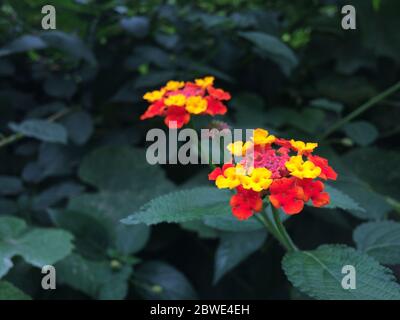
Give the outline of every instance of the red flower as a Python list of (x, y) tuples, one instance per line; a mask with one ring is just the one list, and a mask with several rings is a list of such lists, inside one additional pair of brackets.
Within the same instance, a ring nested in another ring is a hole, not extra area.
[(282, 138), (276, 138), (274, 142), (276, 144), (288, 150), (290, 150), (292, 147), (290, 141)]
[(330, 198), (328, 193), (324, 192), (322, 192), (324, 189), (324, 185), (321, 181), (317, 181), (310, 179), (306, 179), (300, 180), (299, 178), (298, 183), (303, 188), (304, 194), (304, 201), (306, 202), (310, 200), (311, 199), (314, 206), (317, 207), (321, 207), (326, 205), (330, 202)]
[(262, 201), (260, 193), (256, 192), (252, 190), (247, 190), (240, 186), (237, 189), (237, 194), (233, 195), (230, 201), (230, 204), (232, 208), (232, 214), (240, 220), (245, 220), (252, 216), (255, 212), (259, 212), (262, 208)]
[(231, 95), (227, 92), (221, 89), (217, 89), (211, 86), (207, 88), (209, 95), (219, 100), (229, 100), (231, 99)]
[(328, 161), (328, 160), (322, 157), (318, 156), (309, 155), (308, 158), (315, 165), (321, 168), (321, 173), (319, 177), (326, 180), (328, 179), (335, 180), (337, 179), (337, 174), (333, 169), (333, 168), (329, 166)]
[(213, 116), (218, 114), (221, 115), (225, 114), (227, 111), (227, 107), (219, 100), (211, 96), (208, 96), (204, 99), (206, 99), (208, 104), (207, 108), (205, 112), (208, 114)]
[(168, 108), (166, 112), (166, 116), (164, 120), (165, 124), (170, 128), (174, 128), (175, 129), (180, 128), (184, 125), (188, 123), (190, 119), (190, 114), (182, 107), (181, 107), (172, 106)]
[(303, 189), (296, 184), (296, 178), (284, 178), (278, 179), (273, 182), (270, 187), (270, 191), (271, 195), (269, 197), (272, 205), (276, 208), (282, 207), (283, 211), (288, 214), (297, 214), (303, 209), (304, 203), (303, 201), (304, 195)]
[(165, 110), (165, 106), (163, 100), (159, 100), (157, 101), (149, 106), (149, 107), (143, 115), (141, 115), (140, 120), (143, 120), (148, 119), (153, 117), (162, 115), (163, 114)]

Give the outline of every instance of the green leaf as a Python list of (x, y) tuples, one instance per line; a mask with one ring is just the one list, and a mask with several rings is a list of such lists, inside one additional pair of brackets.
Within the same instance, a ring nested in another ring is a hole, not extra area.
[(213, 187), (200, 187), (171, 193), (159, 197), (152, 200), (140, 208), (139, 211), (120, 221), (126, 224), (133, 224), (144, 223), (148, 225), (156, 224), (164, 222), (181, 222), (201, 219), (208, 216), (231, 215), (229, 204), (229, 191), (221, 190), (216, 191)]
[(120, 24), (122, 28), (131, 34), (138, 38), (145, 38), (148, 33), (150, 24), (149, 21), (148, 17), (135, 16), (133, 17), (123, 18), (120, 20)]
[(342, 176), (341, 178), (339, 175), (339, 180), (335, 182), (335, 187), (336, 187), (344, 192), (352, 198), (358, 203), (362, 204), (364, 210), (348, 210), (351, 214), (361, 219), (382, 219), (386, 213), (390, 211), (391, 208), (383, 197), (379, 194), (375, 192), (367, 185), (363, 181), (356, 179), (348, 179)]
[[(383, 267), (374, 259), (349, 247), (338, 245), (323, 245), (315, 250), (309, 251), (299, 251), (286, 254), (283, 260), (283, 268), (288, 278), (296, 288), (314, 298), (325, 300), (389, 300), (400, 299), (400, 287), (390, 269)], [(342, 268), (347, 265), (353, 265), (356, 271), (356, 289), (343, 289), (342, 284), (343, 277), (347, 274), (342, 274)]]
[(0, 176), (0, 194), (3, 195), (14, 195), (19, 193), (23, 190), (23, 186), (21, 181), (18, 177), (8, 176)]
[(229, 215), (220, 216), (214, 217), (205, 217), (203, 220), (205, 225), (220, 230), (224, 231), (237, 232), (243, 232), (254, 231), (259, 230), (264, 228), (263, 225), (254, 218), (241, 221), (239, 220), (230, 213)]
[(86, 61), (92, 65), (96, 65), (96, 59), (92, 52), (86, 45), (78, 36), (59, 31), (45, 31), (40, 34), (41, 39), (49, 46), (60, 50), (78, 59), (82, 59)]
[(332, 111), (339, 114), (341, 113), (344, 107), (341, 103), (327, 99), (321, 98), (317, 98), (319, 99), (315, 99), (310, 102), (310, 106), (311, 106), (315, 108), (319, 108), (325, 110)]
[(84, 187), (71, 181), (67, 181), (59, 184), (54, 185), (45, 190), (36, 196), (33, 200), (32, 206), (36, 211), (44, 210), (49, 207), (55, 204), (64, 199), (74, 196), (78, 195), (84, 191)]
[(0, 301), (5, 300), (31, 300), (31, 298), (11, 283), (7, 281), (0, 281)]
[(216, 284), (225, 274), (233, 269), (250, 255), (261, 247), (265, 241), (267, 235), (265, 231), (252, 232), (230, 233), (225, 233), (221, 235), (220, 242), (215, 255), (215, 263), (213, 284)]
[(353, 210), (365, 212), (365, 209), (364, 209), (354, 200), (351, 197), (337, 189), (329, 185), (325, 185), (325, 192), (329, 193), (330, 197), (330, 203), (326, 206), (323, 208), (338, 208), (349, 211), (349, 210)]
[(106, 261), (94, 261), (88, 260), (76, 254), (72, 254), (62, 261), (56, 264), (57, 276), (57, 281), (62, 284), (65, 284), (77, 290), (79, 290), (91, 297), (95, 299), (114, 300), (120, 300), (126, 297), (128, 290), (128, 281), (133, 269), (129, 266), (124, 266), (118, 270), (112, 270), (110, 262)]
[[(85, 157), (82, 162), (79, 169), (79, 177), (85, 182), (103, 190), (116, 191), (129, 190), (133, 192), (145, 190), (151, 190), (151, 192), (157, 192), (158, 189), (168, 190), (172, 185), (164, 180), (164, 173), (159, 166), (149, 165), (146, 160), (145, 153), (143, 150), (135, 149), (127, 147), (106, 146), (95, 150)], [(154, 180), (154, 176), (158, 179), (157, 184)]]
[(52, 75), (48, 77), (44, 83), (44, 91), (50, 96), (58, 98), (70, 99), (76, 92), (77, 90), (77, 86), (74, 80), (70, 78), (68, 78), (61, 76), (54, 76)]
[(67, 130), (70, 140), (77, 145), (84, 145), (90, 138), (94, 130), (94, 126), (92, 118), (90, 114), (81, 110), (80, 112), (76, 112), (68, 116), (64, 119), (63, 124)]
[(343, 158), (346, 164), (359, 176), (369, 184), (370, 188), (382, 194), (391, 196), (395, 199), (398, 199), (400, 194), (400, 152), (390, 149), (384, 149), (373, 147), (364, 147), (355, 149), (344, 155)]
[(159, 261), (149, 261), (139, 266), (135, 273), (136, 291), (146, 299), (152, 300), (156, 299), (165, 300), (190, 300), (197, 299), (197, 295), (193, 287), (183, 274), (172, 266), (166, 263)]
[(112, 245), (113, 241), (108, 221), (96, 216), (72, 210), (61, 210), (49, 209), (48, 214), (55, 225), (72, 233), (75, 237), (75, 245), (78, 251), (86, 256), (87, 258), (100, 259), (105, 257), (106, 250)]
[(271, 35), (261, 32), (257, 32), (249, 31), (247, 32), (239, 32), (239, 35), (253, 43), (260, 50), (261, 54), (269, 58), (280, 66), (283, 72), (288, 76), (297, 65), (299, 61), (291, 49), (285, 44), (277, 38)]
[(24, 35), (18, 38), (17, 38), (10, 43), (4, 47), (0, 48), (0, 57), (12, 54), (19, 53), (27, 51), (32, 50), (42, 49), (47, 47), (46, 43), (40, 38), (36, 36), (32, 35)]
[(379, 133), (375, 126), (368, 122), (364, 121), (357, 121), (348, 124), (343, 128), (348, 137), (358, 144), (362, 146), (366, 146), (371, 144), (379, 137)]
[(119, 220), (126, 216), (133, 211), (140, 205), (151, 197), (151, 193), (123, 191), (118, 193), (103, 192), (96, 194), (83, 194), (70, 200), (68, 207), (71, 210), (79, 212), (99, 221), (107, 230), (108, 235), (113, 241), (114, 246), (121, 254), (130, 254), (138, 252), (144, 247), (148, 240), (150, 235), (150, 231), (149, 227), (143, 224), (133, 225), (122, 225)]
[(13, 265), (11, 259), (15, 256), (22, 256), (26, 262), (36, 267), (42, 268), (45, 265), (51, 265), (67, 256), (72, 250), (73, 246), (71, 242), (73, 238), (71, 234), (63, 230), (38, 228), (28, 229), (26, 223), (20, 219), (12, 217), (0, 217), (0, 277), (4, 276)]
[(373, 257), (383, 264), (393, 265), (396, 264), (400, 264), (400, 224), (392, 221), (382, 221), (380, 222), (371, 222), (362, 224), (355, 229), (353, 235), (354, 242), (356, 243), (358, 249)]
[(150, 236), (150, 228), (144, 224), (134, 225), (130, 225), (118, 224), (116, 227), (116, 238), (115, 242), (116, 248), (120, 253), (127, 255), (133, 254), (143, 249), (148, 241)]
[(60, 143), (66, 144), (67, 140), (67, 132), (63, 126), (57, 123), (53, 123), (45, 120), (35, 119), (31, 120), (27, 120), (19, 124), (14, 123), (10, 123), (9, 126), (14, 132), (20, 133), (26, 136), (38, 139), (42, 141)]

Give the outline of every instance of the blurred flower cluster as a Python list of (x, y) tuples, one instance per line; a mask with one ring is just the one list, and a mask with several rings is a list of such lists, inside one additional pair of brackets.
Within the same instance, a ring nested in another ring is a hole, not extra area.
[(199, 79), (195, 79), (195, 82), (173, 81), (168, 81), (166, 85), (160, 89), (145, 93), (143, 98), (151, 104), (140, 119), (143, 120), (157, 116), (161, 116), (165, 118), (164, 122), (170, 128), (180, 128), (189, 122), (191, 115), (198, 115), (205, 114), (213, 116), (218, 115), (222, 115), (227, 112), (227, 108), (223, 102), (230, 99), (231, 95), (227, 92), (213, 86), (214, 82), (214, 77), (209, 76)]

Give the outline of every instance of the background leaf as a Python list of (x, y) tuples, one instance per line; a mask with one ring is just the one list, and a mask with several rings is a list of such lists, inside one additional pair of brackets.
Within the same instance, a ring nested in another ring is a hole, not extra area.
[(354, 231), (353, 238), (359, 250), (373, 257), (382, 263), (392, 265), (400, 263), (400, 224), (393, 221), (382, 221), (378, 222), (370, 222), (359, 225)]
[(215, 284), (228, 272), (234, 268), (263, 245), (266, 239), (266, 232), (264, 231), (252, 232), (230, 233), (223, 233), (220, 238), (220, 242), (215, 255), (215, 262), (213, 283)]
[(34, 119), (30, 120), (26, 120), (20, 124), (12, 123), (9, 125), (12, 130), (16, 132), (20, 133), (26, 136), (38, 139), (46, 142), (65, 143), (67, 142), (67, 132), (63, 126), (57, 123), (53, 123), (45, 120)]
[(162, 300), (180, 300), (178, 299), (190, 300), (197, 299), (197, 295), (190, 283), (184, 275), (173, 267), (163, 262), (157, 261), (148, 261), (138, 268), (135, 274), (135, 279), (138, 283), (137, 289), (140, 295), (149, 300), (157, 299)]

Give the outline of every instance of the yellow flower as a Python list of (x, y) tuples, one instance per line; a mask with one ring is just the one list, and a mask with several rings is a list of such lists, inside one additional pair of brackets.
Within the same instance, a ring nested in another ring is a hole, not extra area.
[(256, 145), (261, 145), (270, 144), (274, 142), (275, 140), (275, 136), (271, 135), (268, 134), (270, 133), (266, 130), (258, 128), (259, 129), (255, 129), (253, 133), (253, 137), (251, 139), (254, 143)]
[(243, 156), (245, 155), (247, 150), (252, 144), (253, 143), (249, 142), (244, 143), (241, 141), (237, 141), (233, 143), (230, 143), (227, 147), (230, 153), (236, 156)]
[(212, 76), (208, 76), (201, 79), (195, 79), (195, 82), (196, 84), (204, 89), (208, 87), (209, 86), (213, 85), (214, 79), (214, 77)]
[(265, 168), (254, 168), (251, 172), (251, 176), (245, 176), (241, 178), (241, 182), (244, 189), (250, 189), (257, 192), (268, 189), (273, 180), (271, 178), (271, 171)]
[(312, 152), (318, 145), (318, 143), (312, 143), (308, 142), (306, 143), (302, 141), (296, 141), (292, 139), (291, 138), (290, 142), (293, 148), (295, 148), (300, 154), (304, 152)]
[(287, 168), (291, 175), (301, 179), (306, 178), (314, 179), (315, 178), (319, 176), (321, 172), (321, 168), (317, 166), (315, 166), (313, 162), (309, 161), (308, 160), (304, 162), (301, 155), (299, 156), (294, 156), (290, 157), (290, 160), (285, 163), (286, 168)]
[(207, 101), (200, 96), (192, 96), (186, 99), (186, 110), (190, 113), (195, 114), (199, 114), (203, 112), (207, 109), (208, 104)]
[(186, 96), (182, 94), (175, 94), (177, 95), (172, 95), (170, 96), (164, 101), (165, 105), (170, 106), (178, 106), (180, 107), (185, 105), (186, 101)]
[(244, 176), (245, 172), (244, 167), (239, 164), (235, 166), (237, 167), (232, 167), (228, 168), (224, 171), (223, 175), (218, 176), (218, 177), (215, 182), (217, 187), (220, 189), (227, 188), (231, 189), (235, 188), (241, 184), (241, 178)]
[(151, 103), (158, 100), (162, 98), (165, 92), (165, 90), (161, 89), (163, 90), (156, 90), (149, 92), (145, 93), (143, 97), (146, 100)]
[(175, 81), (171, 80), (170, 82), (169, 80), (164, 88), (167, 91), (173, 91), (177, 90), (181, 88), (185, 85), (185, 82), (183, 81)]

